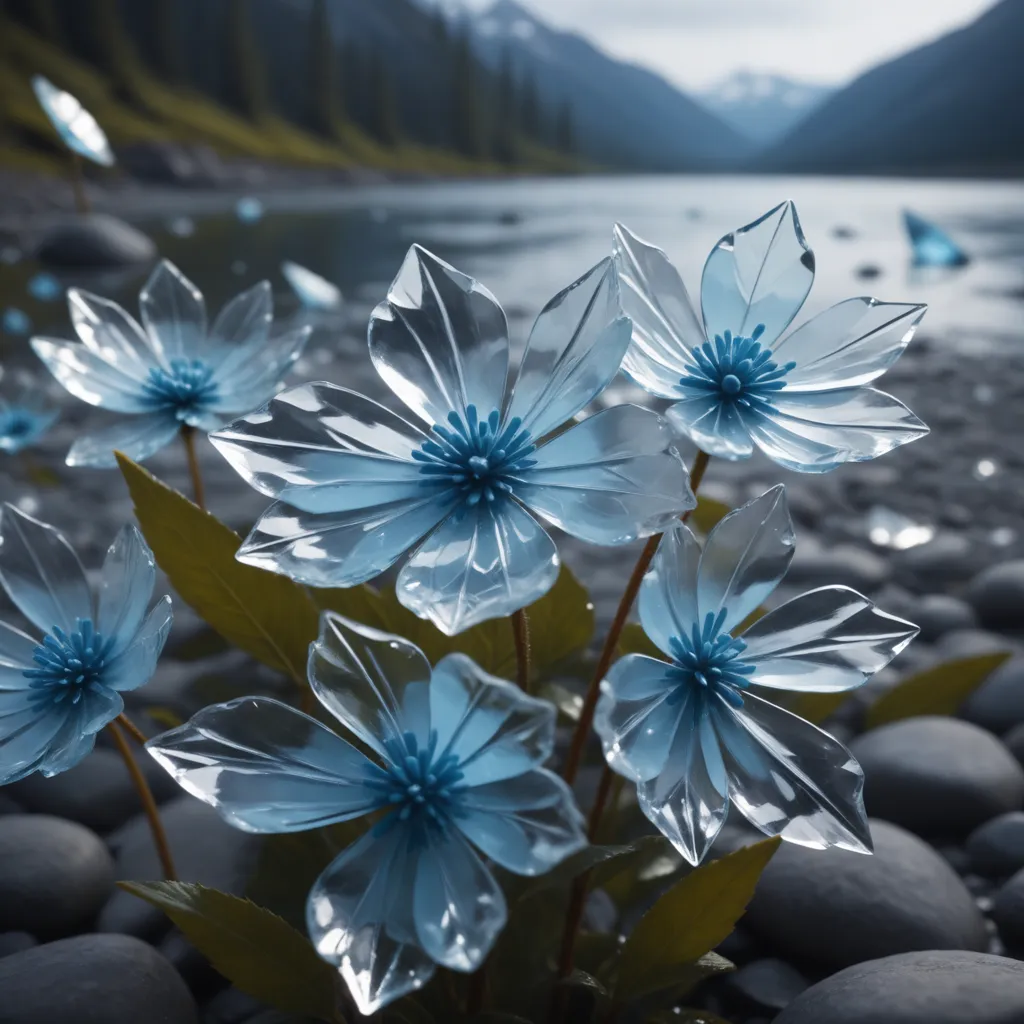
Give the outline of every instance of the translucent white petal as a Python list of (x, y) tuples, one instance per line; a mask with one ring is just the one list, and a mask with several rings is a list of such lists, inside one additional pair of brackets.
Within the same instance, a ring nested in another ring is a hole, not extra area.
[(280, 268), (283, 275), (303, 305), (309, 309), (324, 310), (334, 310), (340, 308), (343, 301), (341, 291), (333, 284), (309, 269), (291, 261), (283, 261)]
[(210, 329), (208, 342), (220, 349), (226, 354), (241, 345), (259, 346), (265, 344), (269, 337), (273, 314), (273, 298), (270, 283), (264, 280), (233, 298), (221, 311)]
[(645, 632), (658, 647), (667, 654), (671, 654), (672, 638), (690, 635), (693, 626), (700, 621), (697, 600), (697, 575), (701, 554), (700, 545), (690, 530), (683, 524), (678, 524), (664, 534), (651, 565), (642, 582), (638, 598), (638, 613)]
[(705, 265), (701, 285), (701, 304), (707, 337), (713, 337), (729, 330), (735, 335), (749, 337), (758, 325), (765, 325), (761, 344), (771, 346), (793, 319), (803, 304), (813, 282), (815, 266), (814, 257), (804, 238), (794, 205), (787, 200), (754, 222), (723, 237), (712, 251)]
[(749, 681), (761, 686), (815, 692), (838, 692), (857, 687), (886, 665), (909, 644), (919, 627), (880, 610), (866, 597), (847, 587), (831, 586), (814, 590), (793, 599), (768, 613), (741, 635), (747, 646), (742, 659), (757, 666)]
[(409, 408), (431, 425), (445, 423), (449, 412), (455, 411), (465, 419), (466, 406), (475, 404), (482, 420), (502, 406), (508, 366), (508, 329), (504, 312), (490, 291), (416, 244), (412, 246), (386, 298), (372, 313), (369, 327), (369, 348), (373, 363), (387, 384)]
[(161, 260), (148, 279), (140, 294), (140, 307), (143, 322), (153, 347), (164, 360), (204, 358), (207, 335), (207, 317), (204, 299), (198, 288), (169, 260)]
[(114, 452), (119, 451), (136, 462), (142, 461), (167, 445), (180, 434), (182, 423), (177, 420), (173, 411), (166, 411), (126, 417), (104, 428), (80, 435), (73, 444), (66, 459), (66, 464), (73, 467), (84, 466), (95, 468), (117, 468), (117, 463)]
[(106, 361), (81, 343), (36, 337), (31, 342), (33, 350), (51, 373), (68, 392), (88, 404), (123, 413), (137, 413), (149, 410), (153, 405), (142, 389), (142, 384), (134, 368), (122, 370), (119, 366)]
[(538, 439), (567, 421), (590, 402), (617, 374), (630, 338), (630, 323), (621, 313), (618, 284), (610, 259), (605, 259), (549, 301), (537, 318), (530, 335), (511, 399), (507, 418), (520, 417), (523, 427)]
[(158, 358), (141, 326), (117, 303), (77, 288), (70, 288), (67, 294), (70, 317), (76, 333), (86, 348), (106, 363), (116, 368), (128, 377), (142, 381), (148, 377), (150, 369), (159, 365)]
[(13, 686), (12, 680), (23, 680), (15, 687), (20, 689), (24, 687), (24, 681), (21, 673), (24, 668), (35, 667), (33, 663), (33, 654), (39, 641), (9, 623), (0, 621), (0, 690)]
[(112, 656), (123, 650), (133, 639), (146, 614), (152, 595), (156, 574), (156, 567), (152, 553), (135, 524), (126, 524), (120, 531), (108, 551), (102, 568), (98, 590), (97, 629), (108, 640), (115, 639)]
[(37, 74), (32, 77), (32, 87), (43, 110), (68, 148), (93, 162), (105, 167), (114, 166), (115, 159), (106, 136), (95, 119), (72, 94), (57, 88), (45, 77)]
[(676, 388), (687, 364), (686, 352), (705, 342), (704, 327), (696, 313), (681, 277), (664, 252), (639, 238), (621, 224), (616, 224), (614, 231), (614, 260), (619, 279), (623, 312), (632, 320), (632, 342), (621, 368), (646, 390), (665, 398), (676, 397)]
[(627, 404), (606, 409), (565, 431), (534, 453), (535, 466), (523, 472), (514, 490), (518, 499), (571, 535), (595, 544), (623, 544), (664, 530), (696, 502), (690, 490), (685, 467), (675, 446), (675, 436), (664, 419), (651, 411)]
[(666, 417), (681, 433), (689, 437), (699, 449), (714, 457), (735, 460), (748, 458), (753, 452), (754, 446), (745, 423), (733, 403), (721, 401), (716, 395), (696, 394), (672, 405), (666, 411)]
[(740, 623), (770, 595), (786, 573), (795, 551), (795, 537), (783, 486), (777, 485), (755, 499), (724, 517), (710, 533), (698, 569), (697, 604), (701, 619), (710, 614), (717, 616), (723, 608), (727, 612), (721, 629), (728, 631)]
[(118, 655), (112, 657), (103, 675), (104, 684), (114, 690), (121, 692), (136, 689), (147, 683), (152, 677), (173, 622), (171, 599), (166, 594), (155, 605), (128, 644)]

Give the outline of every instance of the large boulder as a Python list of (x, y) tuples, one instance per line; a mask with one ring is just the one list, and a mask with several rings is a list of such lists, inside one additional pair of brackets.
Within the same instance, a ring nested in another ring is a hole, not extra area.
[(57, 225), (45, 233), (36, 250), (38, 260), (48, 266), (78, 269), (112, 268), (151, 262), (158, 256), (156, 246), (148, 236), (120, 219), (104, 214), (89, 214)]

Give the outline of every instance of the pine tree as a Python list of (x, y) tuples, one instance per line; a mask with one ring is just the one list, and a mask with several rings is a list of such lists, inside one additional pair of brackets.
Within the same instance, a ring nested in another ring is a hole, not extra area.
[(149, 0), (153, 6), (152, 13), (155, 47), (159, 73), (166, 82), (175, 85), (184, 85), (188, 79), (182, 47), (181, 27), (178, 20), (179, 0)]
[(314, 0), (310, 21), (310, 115), (313, 128), (326, 137), (335, 140), (342, 137), (345, 115), (341, 79), (338, 63), (338, 51), (331, 24), (326, 0)]
[(517, 163), (519, 158), (518, 133), (518, 112), (516, 102), (516, 86), (510, 51), (506, 48), (503, 53), (496, 85), (493, 150), (493, 155), (499, 162), (509, 165)]
[(235, 107), (251, 120), (259, 122), (268, 116), (270, 107), (266, 67), (249, 15), (249, 0), (228, 0), (226, 34), (226, 46), (229, 74), (229, 88)]
[(561, 152), (572, 156), (575, 152), (575, 132), (571, 104), (565, 99), (559, 108), (556, 126), (556, 146)]
[(369, 79), (370, 105), (370, 130), (377, 139), (386, 145), (393, 146), (398, 143), (400, 135), (399, 117), (394, 86), (385, 61), (379, 52), (375, 52), (370, 59)]
[(452, 119), (455, 145), (459, 152), (473, 159), (481, 159), (484, 155), (484, 149), (477, 66), (466, 32), (460, 32), (454, 41), (452, 65)]

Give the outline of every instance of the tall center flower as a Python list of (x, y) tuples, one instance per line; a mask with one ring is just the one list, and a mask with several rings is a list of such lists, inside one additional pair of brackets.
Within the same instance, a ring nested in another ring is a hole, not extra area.
[(219, 389), (215, 376), (214, 367), (200, 359), (175, 359), (170, 361), (169, 368), (151, 367), (147, 378), (142, 385), (142, 391), (154, 408), (173, 410), (177, 419), (182, 421), (213, 409), (219, 399)]
[(57, 625), (33, 651), (33, 660), (38, 667), (23, 670), (23, 676), (31, 681), (29, 685), (36, 693), (35, 700), (39, 703), (60, 703), (66, 701), (76, 705), (91, 687), (102, 682), (105, 668), (114, 644), (96, 630), (91, 618), (78, 618), (76, 631), (68, 634)]
[(755, 666), (739, 659), (746, 648), (746, 643), (722, 630), (727, 614), (724, 608), (717, 616), (711, 612), (707, 613), (702, 626), (694, 623), (690, 635), (683, 633), (670, 639), (669, 645), (680, 679), (678, 690), (669, 697), (674, 702), (683, 701), (696, 687), (711, 696), (720, 696), (735, 708), (744, 704), (740, 692), (749, 686), (750, 681), (747, 677), (755, 671)]

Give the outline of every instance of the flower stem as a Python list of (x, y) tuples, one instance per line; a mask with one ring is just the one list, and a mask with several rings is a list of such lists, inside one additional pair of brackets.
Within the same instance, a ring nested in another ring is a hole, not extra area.
[(154, 843), (162, 866), (165, 879), (171, 881), (176, 880), (177, 875), (167, 839), (152, 792), (119, 726), (115, 721), (110, 721), (107, 726), (136, 788), (148, 820)]
[(181, 427), (181, 436), (186, 450), (187, 460), (193, 488), (194, 502), (201, 509), (206, 510), (204, 487), (199, 465), (195, 442), (195, 429), (187, 424)]
[(88, 215), (91, 211), (91, 207), (85, 187), (83, 164), (81, 155), (72, 151), (71, 156), (71, 180), (76, 210), (79, 215)]
[(522, 609), (511, 615), (511, 620), (517, 659), (517, 683), (524, 692), (529, 693), (531, 686), (531, 655), (529, 622), (526, 610)]
[[(614, 660), (619, 641), (643, 579), (660, 543), (661, 535), (656, 535), (649, 538), (633, 570), (604, 643), (594, 674), (587, 691), (563, 770), (563, 777), (571, 785), (575, 780), (592, 723), (600, 691), (600, 685)], [(690, 475), (690, 486), (694, 495), (698, 491), (710, 458), (704, 451), (698, 451)], [(688, 511), (681, 518), (684, 523), (690, 515)]]
[(147, 743), (147, 738), (137, 726), (123, 713), (118, 716), (116, 721), (139, 745), (143, 746)]

